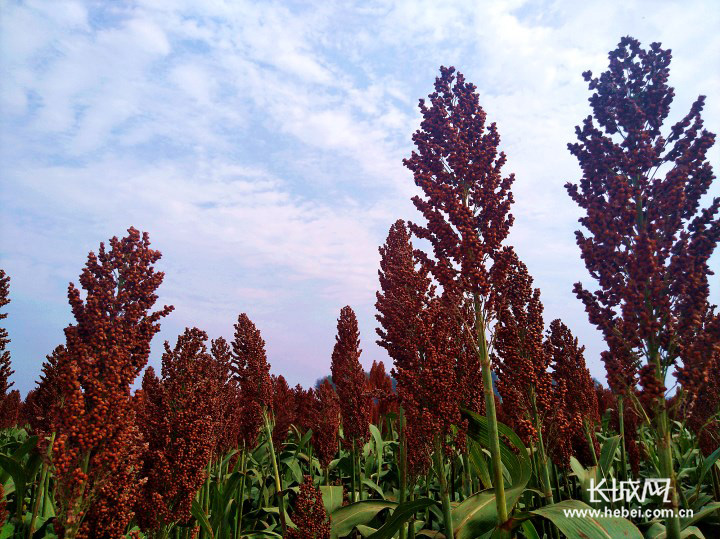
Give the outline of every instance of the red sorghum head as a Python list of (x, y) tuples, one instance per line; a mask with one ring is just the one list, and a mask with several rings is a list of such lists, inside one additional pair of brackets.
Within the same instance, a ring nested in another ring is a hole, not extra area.
[(253, 447), (262, 424), (264, 410), (271, 410), (273, 389), (269, 372), (270, 368), (266, 358), (265, 343), (261, 336), (260, 332), (246, 314), (242, 312), (234, 326), (235, 330), (232, 346), (232, 367), (235, 378), (239, 384), (242, 401), (243, 414), (240, 426), (240, 439), (246, 448)]
[(367, 380), (359, 359), (361, 353), (357, 320), (354, 311), (347, 306), (342, 308), (337, 326), (336, 341), (332, 355), (331, 369), (333, 381), (336, 387), (340, 402), (342, 420), (345, 444), (349, 446), (354, 439), (361, 447), (369, 432), (369, 428), (371, 409), (371, 402), (369, 394)]
[(133, 515), (132, 504), (137, 492), (140, 440), (131, 399), (130, 387), (147, 362), (152, 338), (159, 330), (159, 321), (171, 311), (172, 307), (150, 312), (157, 299), (156, 291), (163, 279), (163, 273), (155, 271), (154, 265), (162, 255), (151, 248), (148, 236), (131, 227), (124, 238), (111, 238), (108, 250), (102, 242), (97, 254), (91, 252), (80, 278), (83, 294), (71, 283), (67, 296), (76, 322), (65, 329), (65, 351), (57, 356), (53, 377), (58, 396), (49, 415), (50, 428), (56, 435), (52, 456), (57, 484), (56, 497), (58, 508), (56, 528), (75, 530), (83, 520), (78, 536), (122, 535)]
[(313, 485), (311, 476), (305, 476), (304, 482), (300, 486), (300, 490), (297, 498), (295, 502), (295, 508), (291, 517), (297, 528), (288, 529), (287, 536), (291, 539), (330, 539), (330, 519), (325, 510), (320, 491)]

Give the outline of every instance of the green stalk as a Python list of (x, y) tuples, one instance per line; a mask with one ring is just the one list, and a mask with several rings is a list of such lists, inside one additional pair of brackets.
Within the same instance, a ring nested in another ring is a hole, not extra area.
[(45, 495), (43, 496), (42, 503), (41, 516), (44, 517), (48, 516), (48, 507), (52, 506), (53, 502), (52, 497), (52, 492), (50, 492), (50, 477), (52, 474), (48, 473), (45, 478), (44, 489)]
[(363, 449), (361, 446), (359, 449), (357, 461), (358, 469), (358, 484), (359, 494), (360, 500), (366, 500), (366, 495), (363, 486), (363, 480), (365, 476), (364, 472), (363, 461)]
[(264, 419), (267, 437), (270, 450), (275, 482), (276, 492), (278, 499), (280, 523), (283, 537), (285, 537), (287, 532), (287, 528), (285, 512), (284, 499), (282, 491), (282, 485), (276, 456), (272, 440), (272, 429), (266, 410), (263, 415)]
[(538, 466), (540, 474), (542, 486), (546, 504), (550, 505), (554, 503), (549, 471), (549, 460), (545, 451), (541, 424), (536, 404), (535, 391), (531, 391), (531, 400), (538, 441)]
[(669, 429), (667, 411), (664, 402), (659, 405), (660, 409), (656, 416), (656, 439), (660, 464), (660, 470), (663, 478), (669, 478), (671, 486), (671, 507), (673, 511), (673, 515), (666, 520), (667, 539), (680, 539), (681, 535), (680, 523), (678, 510), (679, 506), (678, 489), (676, 477), (673, 466), (672, 457), (671, 434)]
[(443, 460), (443, 453), (442, 446), (439, 435), (436, 434), (434, 441), (434, 452), (433, 456), (435, 461), (436, 474), (440, 483), (440, 491), (442, 503), (444, 526), (446, 539), (453, 539), (453, 525), (448, 484), (445, 475)]
[(236, 526), (235, 530), (234, 539), (239, 539), (242, 529), (242, 525), (244, 505), (244, 494), (246, 475), (246, 452), (243, 444), (241, 455), (241, 472), (242, 474), (239, 487), (237, 493), (238, 515), (236, 522)]
[(357, 501), (356, 477), (357, 469), (357, 455), (355, 441), (353, 438), (352, 445), (352, 467), (351, 482), (352, 494), (351, 498), (353, 503)]
[[(415, 516), (413, 515), (411, 519), (408, 521), (407, 538), (408, 539), (415, 539), (416, 536), (415, 531)], [(414, 493), (409, 493), (409, 498), (411, 501), (415, 499)]]
[(622, 481), (627, 481), (628, 477), (626, 447), (624, 423), (624, 399), (623, 395), (618, 395), (617, 398), (618, 414), (618, 418), (621, 441), (621, 468), (620, 472)]
[(450, 461), (451, 466), (450, 481), (449, 489), (450, 491), (451, 501), (456, 502), (455, 495), (456, 473), (456, 467), (455, 463), (456, 455), (452, 454)]
[(558, 502), (562, 501), (561, 490), (558, 473), (557, 468), (553, 463), (551, 463), (553, 480), (555, 488), (555, 492), (556, 498)]
[(44, 508), (47, 493), (46, 491), (47, 487), (48, 465), (50, 458), (55, 437), (55, 433), (53, 432), (50, 438), (47, 453), (47, 459), (44, 459), (43, 462), (40, 479), (34, 494), (35, 497), (33, 505), (33, 509), (28, 534), (28, 539), (31, 539), (35, 530), (35, 525), (38, 514), (40, 510), (41, 500)]
[(584, 431), (588, 445), (589, 445), (593, 464), (594, 466), (598, 466), (598, 461), (595, 449), (595, 446), (593, 438), (591, 434), (589, 426), (586, 419), (584, 419), (583, 422)]
[(464, 482), (465, 498), (472, 496), (473, 489), (472, 480), (470, 472), (470, 466), (469, 457), (467, 449), (462, 453), (463, 470)]
[(495, 493), (498, 526), (504, 524), (508, 519), (502, 467), (495, 401), (493, 390), (492, 376), (485, 331), (485, 321), (481, 311), (479, 294), (474, 293), (475, 327), (478, 342), (478, 352), (482, 370), (483, 386), (489, 431), (489, 436), (493, 485)]

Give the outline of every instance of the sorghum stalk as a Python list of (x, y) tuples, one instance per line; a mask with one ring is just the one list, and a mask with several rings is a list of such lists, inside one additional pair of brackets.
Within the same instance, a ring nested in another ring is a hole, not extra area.
[(532, 402), (534, 421), (537, 434), (538, 446), (539, 473), (541, 478), (543, 492), (547, 506), (554, 503), (550, 478), (549, 469), (550, 463), (546, 453), (542, 433), (542, 426), (539, 418), (534, 391), (532, 391)]
[(273, 443), (272, 440), (272, 427), (268, 418), (267, 411), (264, 411), (263, 415), (270, 453), (273, 468), (276, 491), (276, 494), (278, 498), (279, 514), (282, 532), (282, 535), (285, 536), (287, 529), (285, 512), (284, 497), (282, 491), (282, 484)]
[(466, 498), (471, 496), (473, 491), (472, 479), (470, 472), (470, 465), (468, 451), (466, 450), (462, 453), (463, 473), (464, 477), (465, 495)]
[[(415, 539), (416, 536), (415, 531), (415, 516), (413, 516), (408, 522), (408, 532), (407, 539)], [(409, 493), (409, 501), (413, 501), (415, 497), (414, 492)]]
[(442, 503), (445, 537), (448, 539), (453, 539), (453, 525), (449, 491), (448, 483), (445, 474), (443, 458), (443, 450), (439, 435), (436, 435), (434, 441), (434, 452), (433, 456), (435, 461), (436, 474), (440, 483), (440, 492)]
[(583, 422), (583, 426), (588, 445), (590, 449), (592, 460), (593, 465), (596, 466), (598, 465), (597, 455), (596, 454), (594, 442), (592, 438), (588, 424), (586, 418)]
[(507, 510), (502, 467), (495, 401), (493, 390), (492, 375), (485, 331), (485, 322), (481, 312), (479, 295), (475, 293), (474, 297), (476, 330), (477, 335), (479, 359), (481, 364), (483, 381), (483, 387), (485, 399), (486, 415), (488, 422), (493, 484), (495, 494), (498, 523), (505, 523), (508, 517)]
[(621, 450), (621, 468), (620, 472), (622, 481), (627, 481), (628, 478), (626, 447), (624, 420), (624, 399), (623, 395), (618, 395), (617, 399), (619, 432), (621, 439), (620, 452)]
[(357, 466), (357, 455), (355, 443), (355, 440), (353, 440), (352, 445), (352, 468), (351, 481), (352, 497), (351, 495), (352, 502), (357, 502), (357, 486), (356, 482)]
[(48, 447), (48, 459), (44, 460), (41, 472), (40, 480), (36, 489), (32, 515), (28, 532), (28, 539), (31, 539), (35, 530), (35, 523), (40, 510), (41, 502), (42, 502), (44, 508), (45, 499), (48, 495), (47, 489), (48, 463), (50, 459), (52, 448), (55, 438), (55, 433), (52, 433)]

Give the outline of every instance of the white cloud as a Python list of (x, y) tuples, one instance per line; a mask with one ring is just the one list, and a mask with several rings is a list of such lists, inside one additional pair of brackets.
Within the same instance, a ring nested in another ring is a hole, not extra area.
[[(277, 368), (307, 383), (327, 370), (338, 308), (349, 302), (360, 312), (366, 362), (383, 355), (372, 343), (378, 246), (396, 217), (416, 218), (408, 199), (415, 186), (400, 161), (412, 150), (411, 135), (418, 124), (417, 99), (430, 93), (440, 64), (457, 66), (477, 87), (490, 120), (498, 123), (510, 171), (516, 173), (513, 239), (542, 289), (548, 318), (563, 315), (587, 344), (594, 376), (605, 377), (597, 358), (602, 344), (570, 291), (574, 280), (588, 280), (574, 244), (577, 213), (562, 185), (580, 175), (565, 146), (574, 138), (573, 129), (589, 112), (582, 70), (601, 71), (620, 36), (632, 33), (646, 45), (657, 39), (675, 51), (670, 80), (677, 90), (674, 118), (684, 114), (698, 93), (709, 94), (705, 125), (720, 131), (720, 78), (717, 71), (720, 15), (701, 0), (684, 5), (640, 1), (623, 3), (414, 1), (293, 5), (277, 2), (175, 1), (155, 0), (111, 5), (77, 2), (7, 2), (0, 23), (0, 105), (4, 118), (0, 134), (3, 263), (11, 272), (20, 307), (51, 297), (56, 324), (65, 316), (63, 289), (76, 276), (88, 250), (131, 224), (150, 231), (154, 244), (165, 253), (163, 299), (178, 305), (163, 337), (189, 323), (227, 334), (238, 311), (247, 310), (264, 330)], [(17, 347), (28, 355), (26, 374), (35, 376), (49, 339)], [(17, 334), (27, 334), (29, 307), (15, 325)], [(716, 146), (710, 158), (717, 164), (720, 150)]]

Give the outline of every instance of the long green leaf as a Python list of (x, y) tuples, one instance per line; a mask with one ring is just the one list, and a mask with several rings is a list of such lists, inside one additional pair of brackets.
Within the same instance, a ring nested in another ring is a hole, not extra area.
[(331, 539), (335, 539), (350, 534), (356, 526), (368, 524), (380, 511), (397, 507), (398, 503), (381, 500), (364, 500), (338, 508), (331, 515)]
[(715, 462), (720, 458), (720, 446), (716, 450), (703, 460), (703, 463), (698, 481), (698, 485), (701, 484), (705, 476), (710, 470)]
[(5, 454), (0, 453), (0, 466), (12, 477), (16, 493), (16, 497), (19, 501), (24, 499), (26, 485), (28, 479), (26, 471), (20, 462), (13, 458)]
[(621, 437), (619, 435), (608, 438), (603, 444), (599, 461), (599, 466), (603, 477), (607, 477), (614, 460), (615, 455), (621, 441)]
[(391, 539), (400, 529), (403, 525), (419, 511), (436, 504), (436, 502), (428, 498), (422, 498), (416, 500), (405, 502), (397, 506), (391, 515), (379, 530), (369, 536), (369, 539)]
[(531, 513), (548, 519), (565, 535), (572, 538), (597, 539), (615, 539), (620, 537), (630, 539), (643, 539), (642, 534), (634, 524), (627, 519), (616, 517), (594, 517), (566, 516), (565, 511), (574, 509), (592, 511), (591, 507), (579, 500), (566, 500), (531, 511)]
[(720, 508), (720, 502), (714, 502), (705, 506), (698, 510), (694, 511), (693, 516), (689, 518), (681, 518), (680, 521), (681, 529), (684, 529), (693, 524), (700, 521)]
[(214, 537), (213, 531), (211, 526), (203, 509), (197, 500), (193, 500), (191, 508), (191, 512), (193, 517), (197, 520), (200, 526), (211, 539)]

